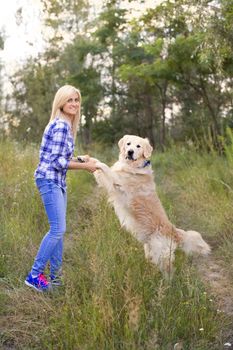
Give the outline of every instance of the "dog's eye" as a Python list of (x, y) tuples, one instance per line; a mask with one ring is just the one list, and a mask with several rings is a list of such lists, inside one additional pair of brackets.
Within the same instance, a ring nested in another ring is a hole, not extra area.
[(142, 146), (138, 145), (135, 147), (139, 148)]
[(127, 145), (130, 145), (132, 143), (128, 142)]

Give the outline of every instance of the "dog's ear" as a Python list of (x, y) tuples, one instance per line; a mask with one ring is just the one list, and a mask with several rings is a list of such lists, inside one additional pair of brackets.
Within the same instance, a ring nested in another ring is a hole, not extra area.
[(146, 158), (150, 158), (153, 150), (153, 147), (151, 146), (149, 141), (148, 138), (143, 139), (145, 140), (145, 143), (143, 149), (144, 157)]
[(123, 137), (119, 140), (118, 145), (118, 146), (121, 151), (124, 141), (124, 137)]
[(128, 136), (129, 135), (125, 135), (119, 140), (118, 145), (121, 152), (123, 151), (123, 148), (125, 140)]

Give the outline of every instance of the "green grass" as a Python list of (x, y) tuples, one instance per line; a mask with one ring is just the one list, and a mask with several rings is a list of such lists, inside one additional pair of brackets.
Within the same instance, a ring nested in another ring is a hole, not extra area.
[[(31, 266), (41, 240), (48, 227), (45, 214), (32, 177), (37, 163), (38, 148), (33, 146), (25, 148), (12, 142), (1, 143), (0, 152), (0, 193), (2, 206), (0, 216), (1, 234), (0, 257), (0, 312), (1, 346), (15, 349), (98, 350), (148, 350), (153, 349), (166, 350), (173, 349), (175, 343), (183, 341), (183, 348), (189, 350), (218, 350), (223, 346), (230, 320), (226, 315), (218, 310), (214, 295), (210, 294), (197, 272), (193, 261), (178, 251), (176, 255), (176, 275), (171, 283), (165, 282), (157, 269), (145, 260), (142, 247), (125, 231), (120, 228), (119, 223), (113, 211), (109, 206), (104, 195), (97, 191), (92, 174), (85, 172), (68, 172), (68, 204), (67, 231), (65, 239), (64, 270), (65, 287), (58, 291), (48, 295), (39, 295), (24, 285), (24, 279)], [(201, 232), (213, 247), (215, 257), (221, 256), (225, 267), (232, 259), (232, 239), (230, 234), (232, 225), (232, 196), (233, 182), (232, 171), (227, 160), (214, 154), (199, 154), (191, 150), (174, 149), (163, 154), (156, 154), (153, 159), (153, 165), (158, 192), (171, 220), (179, 227), (196, 229)], [(103, 153), (99, 158), (105, 160)]]

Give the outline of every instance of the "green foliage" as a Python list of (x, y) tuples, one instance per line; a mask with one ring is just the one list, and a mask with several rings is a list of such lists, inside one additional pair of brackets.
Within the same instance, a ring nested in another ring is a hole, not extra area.
[[(42, 136), (42, 133), (50, 117), (52, 105), (52, 101), (55, 93), (54, 86), (56, 83), (54, 68), (42, 65), (31, 60), (26, 67), (16, 73), (12, 80), (14, 83), (15, 88), (13, 97), (17, 100), (16, 113), (15, 115), (21, 120), (19, 126), (11, 125), (11, 132), (15, 138), (21, 141), (25, 140), (40, 141)], [(13, 114), (12, 107), (8, 106), (8, 113)], [(25, 102), (27, 100), (27, 107), (26, 109)], [(24, 88), (21, 88), (23, 84)]]
[(93, 140), (101, 144), (109, 145), (110, 146), (114, 143), (115, 139), (115, 132), (114, 127), (109, 119), (105, 119), (107, 120), (101, 120), (96, 123), (95, 122), (95, 127), (93, 131)]
[(233, 133), (231, 128), (230, 130), (229, 126), (226, 130), (226, 138), (222, 141), (224, 141), (224, 148), (228, 162), (231, 168), (233, 164)]
[(105, 8), (98, 18), (99, 26), (95, 33), (95, 35), (99, 40), (102, 45), (107, 45), (112, 44), (118, 41), (119, 39), (118, 35), (119, 33), (119, 29), (122, 30), (122, 25), (126, 24), (125, 23), (125, 20), (124, 16), (126, 12), (126, 11), (117, 7), (116, 2), (115, 0), (108, 1)]

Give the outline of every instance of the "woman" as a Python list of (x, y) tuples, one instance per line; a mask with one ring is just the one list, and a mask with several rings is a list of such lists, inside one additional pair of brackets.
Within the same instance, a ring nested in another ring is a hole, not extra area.
[[(66, 183), (66, 174), (68, 169), (83, 169), (92, 173), (96, 170), (95, 161), (86, 157), (85, 162), (78, 162), (72, 159), (76, 134), (80, 118), (81, 96), (79, 90), (74, 87), (69, 85), (65, 85), (59, 89), (55, 95), (53, 103), (51, 117), (49, 122), (45, 129), (42, 140), (40, 151), (40, 159), (39, 164), (35, 172), (35, 181), (43, 202), (50, 226), (48, 233), (43, 238), (33, 265), (25, 281), (26, 285), (31, 287), (40, 292), (46, 291), (50, 289), (52, 285), (59, 285), (61, 281), (59, 277), (61, 272), (63, 249), (63, 238), (66, 228), (66, 206), (67, 202)], [(50, 281), (47, 280), (44, 274), (45, 267), (50, 261)]]

